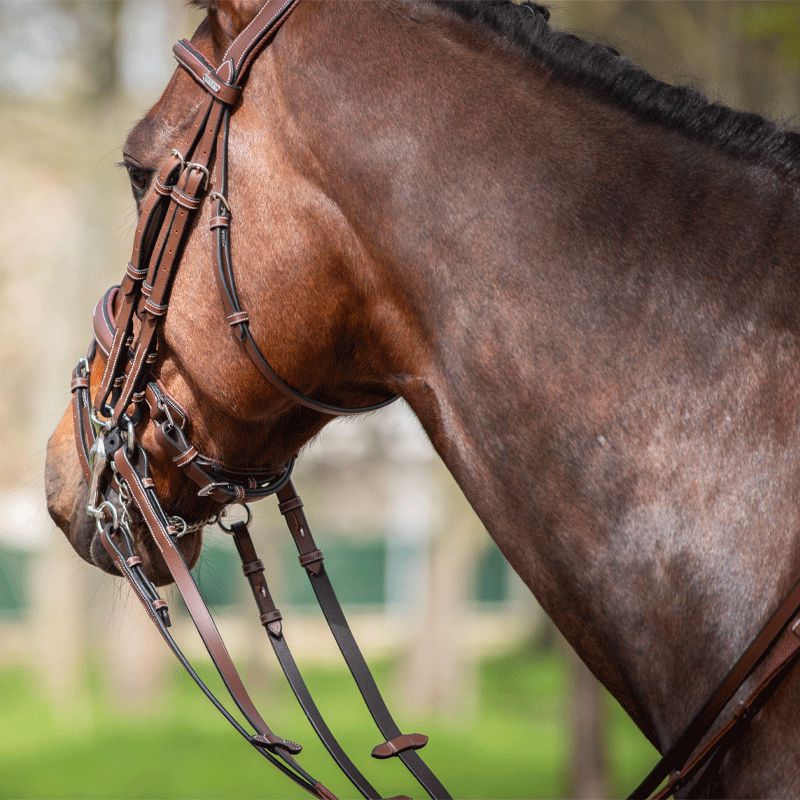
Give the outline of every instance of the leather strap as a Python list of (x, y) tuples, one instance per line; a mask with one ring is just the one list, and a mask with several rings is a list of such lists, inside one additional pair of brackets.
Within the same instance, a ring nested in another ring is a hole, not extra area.
[(379, 759), (386, 759), (408, 750), (415, 750), (423, 747), (428, 743), (428, 738), (425, 734), (416, 733), (412, 734), (404, 734), (396, 737), (376, 746), (372, 751), (372, 757)]
[[(258, 468), (229, 466), (207, 456), (197, 449), (188, 439), (188, 432), (191, 426), (187, 412), (164, 388), (158, 381), (150, 381), (144, 390), (143, 399), (154, 427), (156, 443), (172, 458), (173, 462), (199, 489), (199, 494), (210, 498), (223, 505), (233, 502), (250, 502), (270, 496), (289, 479), (294, 465), (293, 458), (278, 473), (268, 472)], [(90, 417), (91, 402), (90, 369), (97, 349), (105, 353), (114, 334), (113, 301), (117, 295), (116, 287), (112, 287), (97, 305), (94, 314), (96, 337), (87, 356), (81, 359), (74, 369), (71, 383), (73, 426), (78, 456), (85, 478), (90, 481), (89, 453), (95, 437)]]
[(169, 532), (167, 522), (152, 489), (145, 488), (139, 470), (133, 465), (126, 447), (121, 447), (112, 455), (117, 474), (124, 484), (141, 515), (169, 570), (203, 643), (231, 697), (243, 715), (256, 731), (250, 740), (255, 747), (268, 749), (299, 775), (314, 786), (318, 784), (291, 756), (301, 750), (300, 746), (273, 733), (258, 711), (243, 684), (216, 626), (178, 549)]
[(284, 673), (303, 711), (325, 747), (345, 775), (363, 796), (372, 800), (379, 800), (380, 795), (372, 786), (346, 754), (330, 730), (309, 692), (285, 639), (280, 613), (275, 606), (266, 581), (263, 564), (257, 556), (247, 525), (243, 522), (236, 522), (231, 527), (231, 532), (243, 566), (243, 572), (249, 583), (260, 615), (260, 620), (268, 635), (268, 639)]
[(192, 45), (188, 40), (182, 39), (173, 46), (173, 53), (176, 59), (202, 87), (214, 97), (227, 105), (235, 105), (241, 97), (241, 87), (226, 82)]
[(385, 702), (353, 635), (325, 570), (321, 552), (314, 541), (310, 527), (303, 511), (302, 503), (291, 481), (276, 494), (280, 502), (279, 508), (284, 516), (302, 561), (306, 559), (304, 567), (320, 607), (342, 655), (353, 677), (366, 705), (385, 741), (373, 750), (373, 755), (378, 758), (396, 755), (429, 795), (436, 800), (449, 800), (450, 795), (416, 750), (401, 746), (390, 752), (390, 741), (402, 743), (413, 741), (420, 748), (428, 741), (422, 734), (403, 735)]
[(156, 179), (156, 187), (162, 187), (162, 191), (153, 191), (147, 195), (140, 213), (134, 240), (132, 256), (121, 289), (123, 300), (117, 316), (117, 329), (120, 335), (112, 337), (112, 342), (106, 350), (108, 358), (94, 404), (95, 411), (104, 412), (113, 389), (113, 382), (119, 371), (125, 342), (132, 331), (133, 316), (136, 296), (146, 273), (147, 264), (143, 262), (150, 250), (150, 241), (160, 226), (166, 211), (167, 201), (171, 188), (178, 176), (181, 160), (174, 155), (170, 155), (162, 166)]
[[(693, 753), (700, 747), (717, 719), (739, 689), (759, 665), (770, 654), (780, 651), (776, 649), (779, 641), (788, 641), (794, 643), (796, 618), (800, 610), (800, 580), (786, 597), (723, 680), (718, 688), (695, 717), (678, 740), (654, 767), (630, 796), (630, 800), (642, 800), (654, 794), (664, 780), (673, 776), (681, 776)], [(683, 782), (683, 778), (675, 777), (676, 782)], [(704, 763), (713, 752), (703, 758)], [(696, 773), (699, 764), (691, 770)], [(780, 668), (776, 672), (783, 674)]]
[(128, 535), (122, 530), (113, 531), (111, 525), (107, 525), (101, 533), (101, 542), (119, 571), (127, 579), (151, 620), (155, 625), (171, 650), (192, 679), (209, 700), (228, 722), (245, 740), (255, 747), (256, 751), (289, 778), (311, 794), (324, 800), (329, 800), (333, 796), (324, 786), (300, 773), (296, 772), (259, 742), (255, 736), (247, 731), (219, 700), (198, 675), (169, 631), (170, 621), (165, 602), (159, 598), (156, 588), (146, 576), (141, 567), (141, 562), (136, 556), (126, 555), (122, 548), (129, 554), (134, 553), (133, 544)]

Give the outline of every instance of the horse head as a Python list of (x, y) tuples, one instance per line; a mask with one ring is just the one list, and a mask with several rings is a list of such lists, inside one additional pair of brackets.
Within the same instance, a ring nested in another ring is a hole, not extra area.
[[(152, 376), (171, 405), (191, 443), (211, 464), (252, 469), (262, 475), (281, 475), (302, 446), (330, 419), (324, 405), (363, 406), (378, 402), (391, 393), (374, 351), (358, 344), (369, 340), (368, 287), (358, 283), (358, 268), (365, 258), (341, 213), (308, 177), (309, 154), (294, 146), (292, 120), (282, 99), (281, 82), (293, 59), (292, 44), (285, 37), (254, 63), (244, 100), (234, 106), (226, 148), (227, 190), (219, 200), (223, 179), (213, 169), (184, 242), (151, 369)], [(185, 69), (178, 67), (158, 101), (130, 133), (122, 151), (140, 217), (158, 188), (158, 175), (171, 151), (180, 153), (194, 134), (208, 96)], [(87, 513), (89, 480), (76, 452), (76, 416), (69, 407), (49, 442), (46, 472), (48, 506), (52, 517), (81, 557), (109, 572), (117, 571), (98, 539), (99, 528)], [(147, 456), (156, 493), (168, 514), (187, 523), (179, 547), (190, 564), (200, 555), (202, 523), (220, 512), (226, 500), (198, 489), (143, 415), (135, 422), (137, 440)], [(223, 201), (238, 293), (253, 340), (281, 382), (271, 386), (241, 346), (242, 330), (227, 316), (214, 278), (214, 230), (206, 223)], [(208, 14), (191, 39), (191, 48), (211, 64), (220, 63), (232, 40), (248, 26), (263, 3), (253, 0), (203, 4)], [(161, 556), (137, 518), (133, 534), (146, 571), (159, 583), (170, 580)], [(86, 376), (91, 401), (102, 381), (109, 347), (100, 345)], [(95, 312), (95, 331), (105, 303), (111, 323), (121, 304), (122, 291), (107, 295)], [(296, 398), (322, 397), (323, 413)], [(140, 307), (132, 320), (135, 332), (141, 329)], [(289, 23), (302, 27), (302, 8)]]

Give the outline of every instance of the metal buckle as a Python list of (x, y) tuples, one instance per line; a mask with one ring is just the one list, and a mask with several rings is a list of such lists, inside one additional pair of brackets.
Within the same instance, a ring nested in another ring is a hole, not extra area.
[(172, 416), (169, 405), (155, 382), (154, 381), (151, 385), (156, 399), (156, 404), (158, 408), (164, 415), (166, 419), (164, 424), (168, 426), (168, 429), (180, 429)]
[(170, 154), (176, 157), (179, 161), (181, 165), (181, 170), (185, 169), (187, 163), (180, 151), (175, 148), (170, 149)]
[(208, 168), (198, 162), (184, 161), (184, 168), (190, 170), (194, 169), (201, 172), (203, 174), (204, 178), (202, 185), (202, 190), (205, 191), (210, 185), (210, 174)]
[(197, 497), (206, 497), (211, 495), (216, 489), (221, 488), (230, 488), (231, 484), (228, 482), (223, 481), (221, 482), (214, 482), (207, 485), (199, 489), (197, 493)]
[(136, 447), (136, 439), (135, 426), (133, 421), (130, 417), (126, 417), (126, 437), (127, 435), (126, 445), (127, 451), (129, 455), (133, 455)]
[(213, 200), (217, 199), (226, 210), (228, 214), (228, 216), (232, 216), (231, 208), (227, 199), (224, 195), (218, 192), (214, 191), (209, 194), (209, 199)]
[(104, 419), (100, 419), (92, 408), (89, 413), (90, 420), (93, 425), (95, 436), (99, 436), (101, 432), (110, 430), (112, 424), (110, 418)]

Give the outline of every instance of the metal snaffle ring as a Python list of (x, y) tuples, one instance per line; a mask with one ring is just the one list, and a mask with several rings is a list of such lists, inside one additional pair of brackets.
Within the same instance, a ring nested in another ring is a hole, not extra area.
[(119, 527), (119, 518), (117, 510), (114, 504), (108, 500), (104, 500), (97, 506), (87, 506), (86, 510), (89, 515), (94, 517), (98, 533), (101, 533), (104, 527), (103, 520), (104, 516), (104, 512), (109, 511), (111, 529), (116, 531)]
[(228, 509), (234, 506), (240, 506), (245, 509), (246, 515), (245, 525), (249, 526), (252, 519), (252, 513), (248, 504), (244, 503), (235, 503), (228, 506), (226, 506), (224, 510), (220, 513), (217, 523), (222, 530), (227, 533), (233, 533), (232, 525), (228, 527), (224, 522), (223, 518)]

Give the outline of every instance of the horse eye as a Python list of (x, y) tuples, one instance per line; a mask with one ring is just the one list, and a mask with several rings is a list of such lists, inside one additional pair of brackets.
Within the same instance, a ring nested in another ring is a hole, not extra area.
[(154, 170), (142, 166), (134, 163), (126, 159), (124, 163), (135, 199), (139, 201), (145, 193), (150, 183)]

